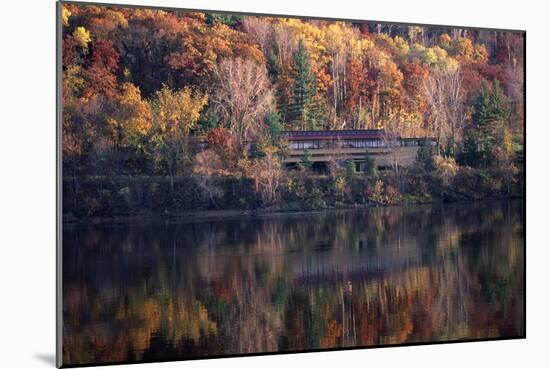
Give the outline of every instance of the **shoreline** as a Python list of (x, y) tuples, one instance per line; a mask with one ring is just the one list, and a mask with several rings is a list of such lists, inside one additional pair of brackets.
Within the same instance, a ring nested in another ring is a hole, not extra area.
[(260, 218), (270, 216), (288, 216), (311, 215), (329, 213), (392, 207), (403, 206), (422, 205), (445, 204), (474, 203), (489, 201), (516, 200), (525, 200), (525, 197), (486, 197), (488, 198), (471, 199), (447, 200), (440, 198), (425, 201), (405, 202), (390, 204), (380, 204), (376, 203), (358, 204), (352, 204), (344, 206), (334, 207), (329, 207), (321, 209), (301, 210), (287, 210), (279, 208), (263, 208), (244, 210), (240, 209), (206, 210), (190, 211), (166, 215), (156, 214), (143, 214), (130, 216), (104, 217), (94, 217), (71, 220), (62, 219), (62, 226), (74, 227), (92, 225), (137, 225), (145, 223), (211, 221), (231, 219), (243, 217), (252, 218)]

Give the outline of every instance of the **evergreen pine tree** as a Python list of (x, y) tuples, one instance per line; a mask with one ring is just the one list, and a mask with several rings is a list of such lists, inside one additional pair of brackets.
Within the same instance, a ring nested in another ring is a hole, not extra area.
[(433, 169), (434, 151), (430, 141), (426, 141), (421, 144), (419, 149), (417, 153), (416, 161), (427, 171), (431, 171)]
[(277, 103), (277, 110), (281, 121), (281, 125), (289, 121), (289, 101), (292, 94), (291, 90), (293, 86), (289, 86), (290, 74), (290, 64), (287, 68), (286, 63), (281, 64), (279, 60), (279, 49), (274, 45), (269, 53), (267, 57), (267, 66), (268, 74), (276, 90), (275, 94)]
[(290, 110), (290, 114), (292, 121), (302, 129), (315, 129), (318, 123), (319, 109), (319, 105), (316, 99), (317, 92), (315, 84), (316, 82), (315, 78), (311, 72), (311, 65), (309, 55), (302, 40), (299, 41), (298, 48), (293, 55), (293, 76), (294, 80), (293, 97), (293, 105)]
[(268, 74), (270, 78), (273, 83), (276, 83), (279, 73), (279, 67), (277, 61), (278, 49), (274, 47), (273, 48), (269, 53), (267, 57), (267, 66)]
[(308, 149), (305, 149), (302, 156), (301, 165), (306, 169), (311, 169), (313, 165), (312, 156)]
[(356, 172), (356, 165), (354, 161), (352, 160), (348, 160), (346, 164), (346, 178), (350, 184)]
[(281, 138), (282, 125), (281, 120), (280, 114), (275, 110), (268, 113), (264, 119), (264, 121), (267, 127), (272, 144), (276, 144)]
[(475, 110), (473, 117), (473, 122), (475, 126), (480, 127), (485, 126), (490, 120), (490, 115), (491, 117), (490, 110), (491, 110), (490, 105), (490, 97), (486, 87), (484, 83), (482, 83), (480, 88), (479, 95), (474, 105)]
[(482, 84), (479, 95), (474, 105), (474, 113), (472, 119), (472, 125), (465, 135), (464, 146), (465, 161), (469, 164), (477, 164), (482, 163), (486, 165), (493, 147), (500, 144), (498, 137), (502, 129), (509, 114), (507, 98), (503, 93), (498, 80), (494, 79), (491, 91), (488, 91), (486, 86)]
[(490, 109), (490, 116), (493, 121), (497, 121), (503, 124), (508, 118), (510, 112), (508, 106), (508, 101), (501, 88), (498, 80), (494, 78), (492, 92), (489, 97)]
[(363, 172), (368, 176), (372, 176), (377, 175), (377, 169), (376, 164), (374, 159), (367, 150), (365, 154), (365, 158), (363, 168)]

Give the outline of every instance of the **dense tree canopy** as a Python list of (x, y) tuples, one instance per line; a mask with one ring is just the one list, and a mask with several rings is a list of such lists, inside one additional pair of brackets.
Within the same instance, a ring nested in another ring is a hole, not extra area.
[[(63, 156), (65, 173), (73, 175), (154, 175), (171, 177), (204, 172), (197, 163), (212, 163), (210, 174), (234, 174), (256, 181), (255, 175), (262, 175), (258, 190), (266, 195), (266, 202), (273, 202), (273, 188), (259, 190), (267, 182), (270, 188), (280, 180), (274, 169), (280, 169), (285, 146), (280, 137), (281, 130), (328, 129), (384, 129), (389, 137), (433, 137), (438, 145), (430, 155), (450, 156), (460, 165), (487, 167), (488, 163), (512, 163), (523, 142), (524, 41), (522, 33), (432, 26), (428, 27), (269, 17), (237, 16), (191, 12), (65, 4), (62, 11), (63, 37)], [(210, 152), (203, 153), (199, 142), (208, 142)], [(256, 143), (256, 151), (244, 150), (251, 143)]]

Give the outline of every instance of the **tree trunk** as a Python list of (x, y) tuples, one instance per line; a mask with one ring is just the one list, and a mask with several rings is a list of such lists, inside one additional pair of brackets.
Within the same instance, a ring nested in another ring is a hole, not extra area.
[(174, 176), (171, 172), (170, 175), (170, 184), (171, 194), (173, 197), (174, 187)]

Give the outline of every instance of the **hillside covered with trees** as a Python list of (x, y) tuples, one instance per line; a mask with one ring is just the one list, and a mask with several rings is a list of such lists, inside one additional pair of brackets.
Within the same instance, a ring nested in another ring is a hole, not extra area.
[[(69, 220), (91, 217), (173, 214), (194, 210), (269, 208), (279, 210), (316, 209), (354, 204), (415, 202), (436, 199), (454, 200), (523, 195), (524, 125), (524, 33), (489, 30), (266, 17), (64, 4), (62, 11), (62, 106), (64, 219)], [(348, 163), (333, 162), (323, 174), (311, 169), (306, 157), (296, 170), (285, 170), (282, 160), (287, 149), (282, 130), (382, 129), (402, 137), (431, 137), (436, 145), (420, 149), (417, 166), (381, 172), (372, 167), (360, 174)]]

